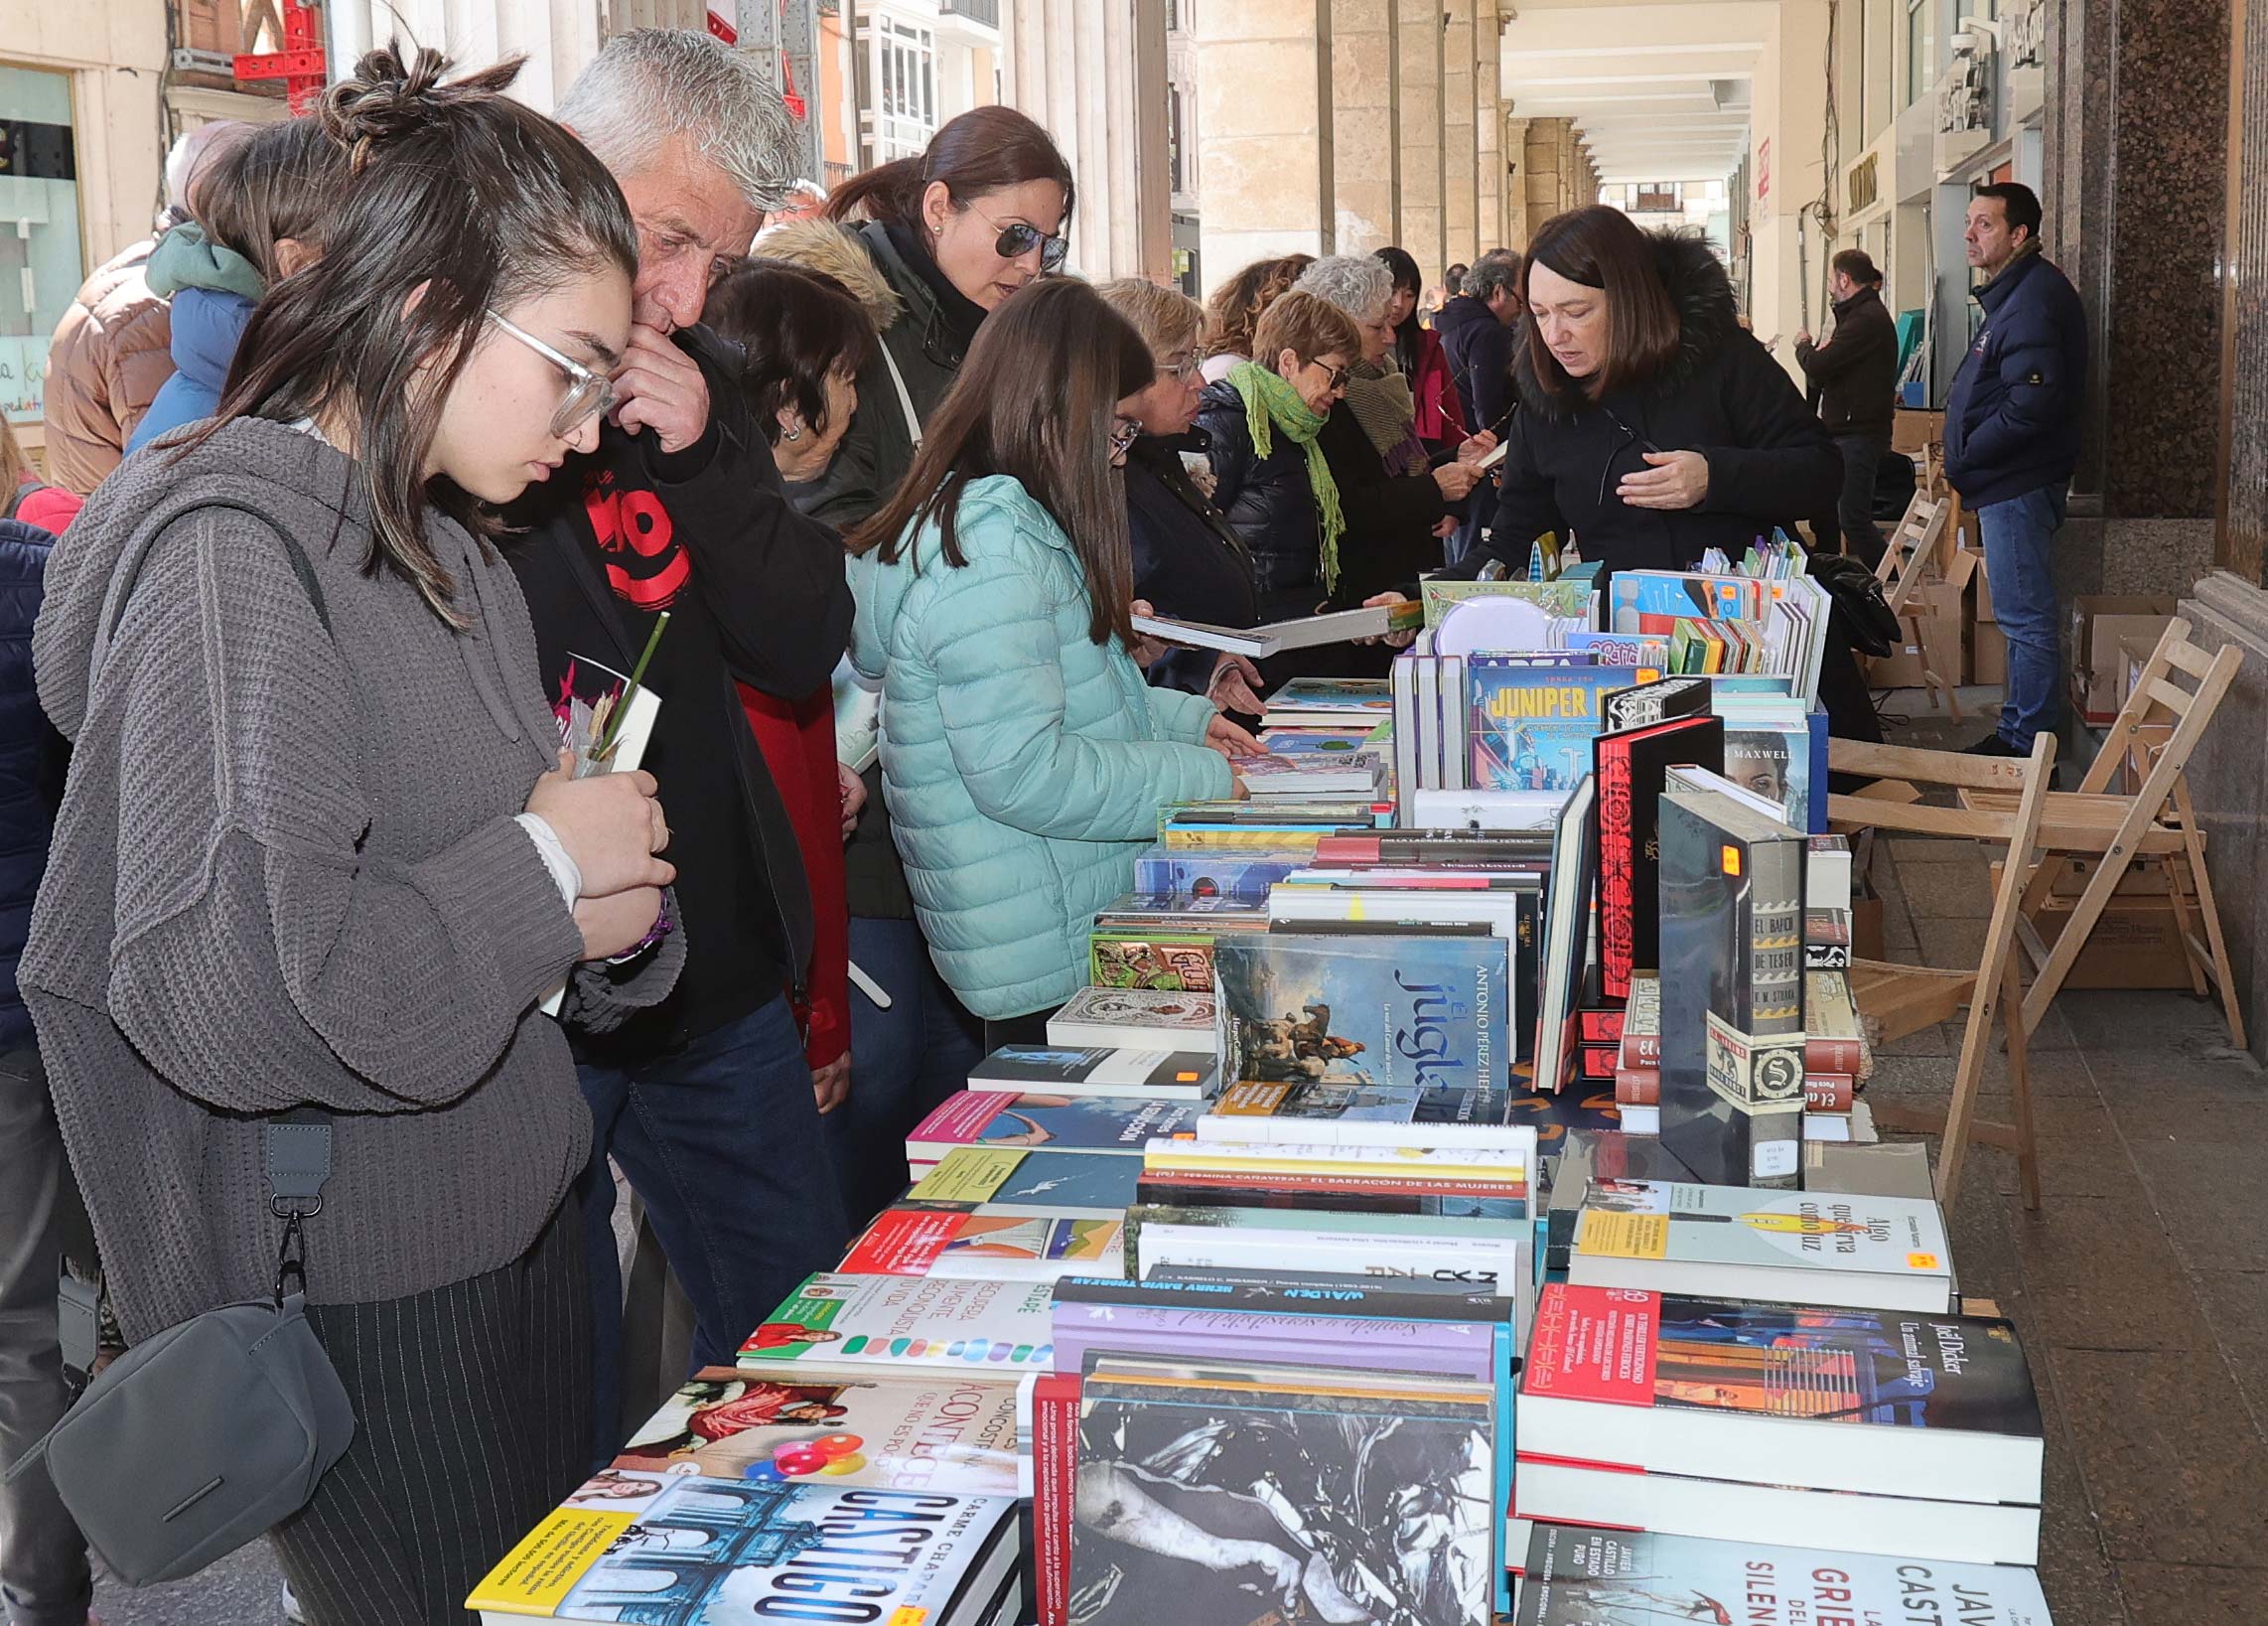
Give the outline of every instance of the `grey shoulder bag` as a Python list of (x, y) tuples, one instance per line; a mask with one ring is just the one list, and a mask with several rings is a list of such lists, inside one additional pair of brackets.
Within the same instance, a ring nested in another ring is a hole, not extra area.
[[(332, 1170), (332, 1124), (319, 1112), (299, 1111), (265, 1120), (261, 1143), (271, 1211), (285, 1222), (272, 1295), (210, 1310), (134, 1345), (96, 1377), (58, 1424), (9, 1471), (10, 1480), (40, 1462), (92, 1550), (123, 1582), (138, 1587), (188, 1576), (257, 1538), (308, 1503), (319, 1481), (350, 1445), (356, 1425), (344, 1386), (305, 1318), (305, 1223), (322, 1211), (321, 1191)], [(327, 633), (331, 622), (312, 566), (299, 542), (278, 530)], [(112, 586), (104, 628), (113, 633), (141, 560), (135, 555)]]

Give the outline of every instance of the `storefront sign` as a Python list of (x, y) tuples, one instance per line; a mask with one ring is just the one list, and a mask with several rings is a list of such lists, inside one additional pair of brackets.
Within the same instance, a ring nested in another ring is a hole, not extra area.
[(2019, 0), (2002, 23), (2003, 46), (2008, 54), (2011, 70), (2019, 70), (2044, 66), (2049, 8), (2047, 0)]
[(1870, 208), (1877, 202), (1879, 195), (1879, 154), (1870, 153), (1850, 169), (1847, 179), (1848, 210), (1854, 213)]
[(1969, 43), (1977, 39), (1973, 34), (1963, 37), (1939, 85), (1936, 130), (1941, 135), (1989, 131), (1991, 121), (1990, 109), (1993, 63), (1992, 54)]

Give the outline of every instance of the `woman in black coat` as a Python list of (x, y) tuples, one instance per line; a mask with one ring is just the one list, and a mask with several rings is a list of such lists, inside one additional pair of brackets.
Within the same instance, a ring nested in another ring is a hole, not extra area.
[[(1200, 347), (1205, 319), (1205, 308), (1187, 296), (1137, 277), (1104, 283), (1097, 291), (1143, 335), (1158, 370), (1155, 381), (1134, 398), (1133, 417), (1142, 431), (1129, 447), (1123, 468), (1133, 559), (1134, 598), (1162, 616), (1243, 629), (1258, 625), (1258, 599), (1252, 564), (1242, 540), (1211, 503), (1185, 463), (1185, 453), (1204, 465), (1210, 439), (1195, 426), (1200, 398)], [(1262, 708), (1252, 686), (1259, 675), (1247, 660), (1203, 649), (1152, 647), (1144, 664), (1149, 683), (1208, 694), (1223, 708), (1253, 716)]]
[(1572, 211), (1545, 222), (1527, 251), (1525, 315), (1515, 347), (1514, 380), (1521, 406), (1510, 422), (1491, 538), (1452, 574), (1471, 576), (1491, 557), (1523, 569), (1534, 537), (1547, 531), (1575, 538), (1585, 559), (1601, 561), (1605, 569), (1691, 569), (1712, 544), (1737, 557), (1750, 543), (1834, 505), (1842, 478), (1840, 456), (1788, 375), (1739, 323), (1729, 278), (1705, 240), (1673, 232), (1645, 233), (1619, 211), (1601, 206)]

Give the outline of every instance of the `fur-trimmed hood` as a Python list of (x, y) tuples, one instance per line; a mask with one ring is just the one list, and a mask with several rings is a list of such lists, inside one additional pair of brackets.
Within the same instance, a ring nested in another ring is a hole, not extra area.
[(817, 217), (784, 222), (767, 228), (754, 242), (758, 256), (780, 260), (831, 276), (843, 284), (860, 303), (878, 332), (889, 329), (903, 312), (903, 302), (855, 229)]
[[(1650, 231), (1656, 269), (1677, 310), (1680, 327), (1679, 351), (1671, 366), (1640, 386), (1650, 390), (1673, 388), (1700, 372), (1739, 328), (1737, 305), (1727, 271), (1706, 238), (1676, 229)], [(1545, 417), (1571, 416), (1568, 406), (1554, 401), (1544, 390), (1534, 373), (1528, 337), (1533, 318), (1522, 315), (1515, 340), (1514, 377), (1523, 407)]]

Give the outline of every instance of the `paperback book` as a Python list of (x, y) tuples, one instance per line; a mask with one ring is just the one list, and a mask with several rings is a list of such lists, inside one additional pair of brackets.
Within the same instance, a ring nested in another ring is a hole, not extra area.
[(980, 1212), (990, 1216), (1115, 1219), (1135, 1198), (1142, 1160), (1112, 1152), (1030, 1150), (1013, 1147), (961, 1146), (946, 1152), (940, 1161), (922, 1172), (902, 1201), (902, 1205)]
[(1217, 957), (1223, 1078), (1239, 1081), (1401, 1087), (1425, 1091), (1456, 1087), (1485, 1089), (1499, 1084), (1510, 1061), (1508, 966), (1501, 939), (1405, 935), (1334, 937), (1271, 933), (1220, 944)]
[(1018, 1494), (1018, 1436), (1014, 1385), (982, 1376), (920, 1373), (869, 1381), (774, 1382), (761, 1374), (729, 1368), (702, 1368), (636, 1431), (611, 1466), (627, 1473), (697, 1474), (708, 1478), (770, 1482), (796, 1479), (971, 1495)]
[(957, 1146), (1107, 1151), (1138, 1155), (1147, 1139), (1192, 1129), (1202, 1104), (1125, 1098), (1079, 1097), (1050, 1093), (1013, 1094), (967, 1090), (949, 1098), (923, 1119), (907, 1138), (909, 1162), (917, 1170), (933, 1164)]
[(1088, 986), (1072, 996), (1048, 1019), (1048, 1038), (1052, 1045), (1114, 1047), (1211, 1053), (1217, 1042), (1214, 1001), (1208, 991), (1118, 989)]
[(1483, 790), (1567, 792), (1591, 771), (1593, 738), (1601, 731), (1604, 695), (1632, 686), (1638, 679), (1636, 667), (1531, 667), (1512, 657), (1474, 656), (1466, 662), (1466, 683), (1471, 713), (1470, 784)]
[(814, 1600), (842, 1599), (868, 1619), (918, 1620), (932, 1626), (987, 1626), (998, 1617), (1019, 1552), (1013, 1498), (855, 1486), (829, 1479), (736, 1480), (680, 1475), (639, 1475), (609, 1468), (585, 1485), (505, 1555), (465, 1601), (487, 1621), (533, 1617), (596, 1622), (638, 1621), (653, 1626), (735, 1626), (772, 1619), (809, 1619)]
[(1667, 1622), (1743, 1622), (1745, 1626), (1822, 1626), (1828, 1622), (1959, 1623), (1963, 1626), (2052, 1626), (2049, 1609), (2035, 1571), (2018, 1566), (1921, 1560), (1871, 1553), (1708, 1540), (1545, 1523), (1534, 1524), (1521, 1567), (1516, 1626), (1663, 1626)]
[(736, 1363), (744, 1369), (783, 1373), (809, 1368), (865, 1369), (939, 1368), (1014, 1376), (1025, 1370), (1048, 1370), (1053, 1353), (1049, 1313), (1050, 1282), (972, 1280), (820, 1272), (809, 1276), (743, 1344)]
[(854, 1243), (841, 1263), (844, 1273), (943, 1278), (1051, 1281), (1062, 1275), (1106, 1272), (1123, 1268), (1120, 1222), (1100, 1217), (1021, 1217), (904, 1206), (884, 1210)]
[(1012, 1045), (994, 1051), (968, 1073), (968, 1090), (982, 1092), (1188, 1102), (1209, 1100), (1218, 1087), (1217, 1058), (1211, 1054), (1154, 1048), (1132, 1049)]

